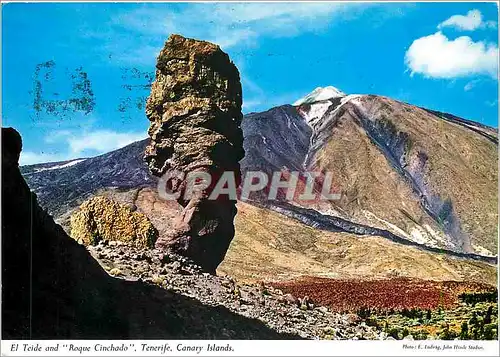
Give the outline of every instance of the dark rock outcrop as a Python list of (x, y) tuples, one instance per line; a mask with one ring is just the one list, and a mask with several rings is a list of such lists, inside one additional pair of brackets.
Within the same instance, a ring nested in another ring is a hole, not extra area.
[(62, 337), (87, 338), (103, 336), (119, 336), (123, 335), (110, 301), (104, 297), (113, 295), (114, 286), (106, 273), (84, 248), (68, 237), (60, 226), (56, 225), (50, 216), (38, 205), (35, 194), (31, 193), (18, 168), (18, 161), (22, 145), (21, 138), (18, 132), (11, 128), (2, 128), (2, 330), (4, 338), (43, 338)]
[(185, 208), (176, 221), (175, 232), (157, 240), (156, 246), (169, 249), (191, 258), (209, 272), (213, 272), (223, 259), (234, 234), (233, 220), (236, 213), (235, 201), (226, 196), (221, 196), (216, 200), (207, 200), (217, 179), (226, 171), (234, 172), (237, 185), (240, 179), (240, 169), (239, 162), (244, 156), (241, 125), (242, 115), (241, 111), (242, 97), (239, 73), (236, 67), (219, 47), (211, 43), (189, 39), (176, 35), (171, 35), (158, 57), (156, 76), (146, 108), (146, 113), (151, 123), (148, 133), (151, 138), (151, 143), (146, 149), (145, 158), (152, 173), (157, 176), (175, 172), (189, 173), (195, 171), (210, 173), (213, 183), (208, 189), (198, 192), (189, 200), (184, 197), (187, 182), (186, 178), (171, 181), (173, 192), (181, 193), (178, 201)]

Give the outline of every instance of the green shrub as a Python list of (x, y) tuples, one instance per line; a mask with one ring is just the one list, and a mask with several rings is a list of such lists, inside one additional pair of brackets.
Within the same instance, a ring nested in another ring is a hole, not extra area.
[(397, 327), (393, 327), (389, 329), (387, 333), (388, 335), (398, 340), (400, 339), (400, 334), (399, 336), (400, 329)]
[(448, 326), (446, 326), (441, 332), (439, 335), (439, 339), (444, 340), (452, 340), (456, 338), (457, 336), (457, 335), (454, 331), (450, 330)]
[(461, 332), (459, 338), (462, 340), (467, 340), (469, 339), (469, 335), (468, 326), (467, 322), (463, 322), (461, 328)]
[(366, 321), (366, 325), (374, 327), (378, 329), (380, 328), (380, 326), (376, 318), (374, 317), (372, 318), (367, 318)]
[(357, 314), (360, 318), (365, 319), (369, 318), (371, 315), (371, 310), (369, 308), (363, 307), (357, 311)]
[(483, 339), (488, 340), (494, 340), (498, 338), (497, 327), (497, 325), (495, 324), (485, 324), (484, 327)]
[(493, 308), (491, 305), (489, 306), (483, 321), (485, 325), (488, 324), (490, 324), (492, 320), (491, 318), (492, 316), (492, 312)]
[(428, 338), (429, 334), (427, 331), (420, 331), (419, 333), (415, 334), (414, 335), (414, 339), (417, 340), (426, 340)]
[(492, 291), (494, 292), (474, 293), (463, 293), (459, 295), (459, 299), (460, 299), (464, 302), (469, 305), (475, 306), (477, 303), (484, 302), (497, 302), (497, 291)]
[(403, 338), (409, 335), (409, 332), (407, 328), (404, 328), (402, 332), (402, 338)]

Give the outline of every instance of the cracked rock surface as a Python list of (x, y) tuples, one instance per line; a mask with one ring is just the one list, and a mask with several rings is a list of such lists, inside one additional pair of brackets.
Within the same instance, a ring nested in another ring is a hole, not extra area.
[[(213, 273), (224, 257), (234, 234), (233, 220), (236, 213), (236, 201), (223, 194), (216, 200), (207, 200), (216, 181), (226, 171), (233, 172), (237, 184), (240, 180), (240, 169), (239, 162), (244, 156), (242, 131), (240, 126), (242, 118), (241, 108), (242, 97), (239, 73), (236, 67), (218, 46), (208, 42), (188, 39), (178, 35), (171, 35), (157, 58), (156, 75), (146, 107), (146, 113), (151, 123), (148, 133), (151, 139), (145, 153), (145, 159), (152, 174), (157, 176), (177, 172), (183, 173), (184, 177), (168, 181), (169, 190), (179, 194), (178, 202), (185, 208), (176, 219), (174, 232), (157, 240), (156, 247), (175, 251), (194, 260), (206, 271)], [(184, 197), (187, 181), (185, 174), (194, 171), (201, 171), (210, 174), (213, 184), (189, 198)]]

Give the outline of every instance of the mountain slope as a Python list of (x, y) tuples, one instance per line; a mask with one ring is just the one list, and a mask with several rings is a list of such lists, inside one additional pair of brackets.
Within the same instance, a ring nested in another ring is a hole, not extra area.
[[(477, 125), (471, 130), (472, 124), (464, 125), (462, 121), (443, 119), (426, 110), (380, 96), (350, 96), (338, 103), (332, 103), (318, 121), (312, 123), (314, 144), (308, 154), (307, 169), (334, 171), (334, 181), (343, 191), (342, 200), (333, 203), (334, 208), (361, 223), (377, 226), (421, 243), (467, 253), (492, 254), (496, 253), (497, 219), (497, 145), (492, 139), (496, 134), (492, 129)], [(301, 105), (298, 109), (307, 120), (312, 109)]]
[(495, 285), (496, 279), (496, 267), (482, 262), (469, 261), (440, 254), (436, 254), (394, 243), (380, 236), (358, 235), (341, 232), (328, 232), (310, 227), (273, 211), (240, 202), (238, 206), (238, 214), (235, 221), (236, 234), (225, 259), (218, 270), (242, 280), (254, 281), (262, 279), (269, 280), (288, 280), (305, 275), (344, 279), (391, 278), (399, 276), (435, 280), (477, 281)]

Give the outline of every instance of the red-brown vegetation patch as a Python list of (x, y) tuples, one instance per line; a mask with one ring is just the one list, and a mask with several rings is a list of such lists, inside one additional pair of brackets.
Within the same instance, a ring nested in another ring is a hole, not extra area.
[(307, 277), (288, 282), (276, 282), (269, 285), (300, 298), (307, 296), (313, 303), (330, 307), (335, 311), (349, 311), (354, 312), (364, 307), (380, 311), (410, 309), (414, 308), (425, 309), (435, 309), (439, 307), (446, 309), (456, 306), (458, 302), (458, 295), (464, 292), (479, 292), (495, 290), (490, 286), (482, 283), (447, 281), (443, 282), (400, 278), (380, 280), (344, 280), (311, 277)]

